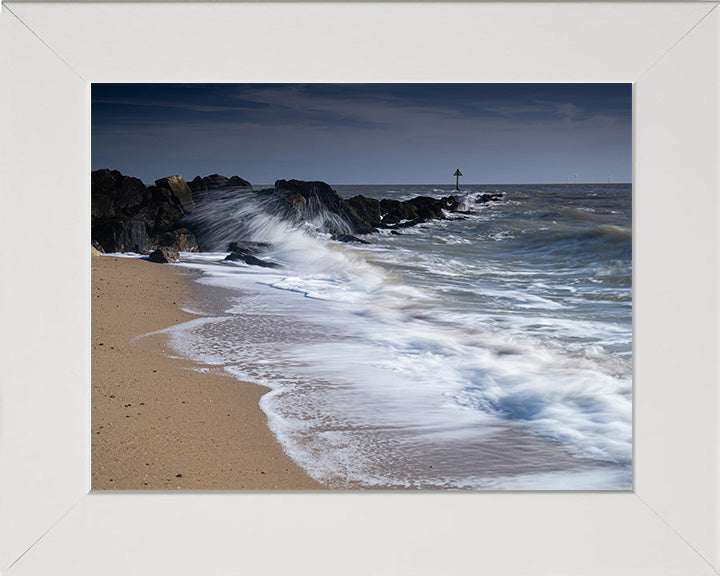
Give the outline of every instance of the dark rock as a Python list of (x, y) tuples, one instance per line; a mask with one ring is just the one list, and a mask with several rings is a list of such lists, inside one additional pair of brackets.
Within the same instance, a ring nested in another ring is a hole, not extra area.
[(98, 251), (98, 252), (103, 253), (104, 251), (103, 247), (95, 240), (94, 239), (91, 243), (92, 247)]
[(273, 189), (259, 191), (257, 195), (270, 204), (270, 208), (273, 213), (290, 220), (297, 222), (308, 221), (320, 216), (324, 219), (324, 231), (334, 234), (345, 234), (350, 233), (361, 234), (373, 232), (375, 228), (363, 220), (352, 207), (341, 198), (338, 193), (327, 184), (319, 181), (277, 180)]
[(185, 179), (180, 174), (159, 179), (155, 181), (155, 185), (161, 189), (166, 189), (170, 191), (172, 199), (180, 206), (184, 214), (188, 214), (195, 210), (195, 203), (192, 195), (192, 191)]
[[(234, 216), (218, 223), (218, 217), (228, 212), (228, 208), (247, 201), (258, 202), (270, 213), (297, 223), (320, 222), (320, 230), (338, 241), (365, 243), (357, 236), (374, 232), (379, 228), (404, 228), (432, 219), (444, 219), (447, 213), (467, 214), (466, 207), (457, 196), (448, 196), (438, 199), (422, 195), (403, 202), (391, 199), (378, 200), (360, 195), (345, 200), (326, 183), (318, 181), (278, 180), (273, 188), (254, 192), (250, 183), (238, 176), (228, 178), (218, 174), (194, 178), (189, 184), (179, 175), (158, 179), (155, 186), (146, 187), (139, 179), (126, 176), (117, 171), (99, 170), (92, 173), (92, 240), (96, 249), (107, 252), (133, 251), (142, 253), (161, 245), (181, 252), (217, 249), (212, 243), (214, 231), (218, 225), (231, 224), (232, 237), (244, 237), (248, 232), (242, 219)], [(260, 243), (236, 242), (228, 246), (228, 251), (241, 255), (236, 258), (258, 266), (277, 266), (259, 259), (248, 259), (269, 246)], [(473, 196), (473, 203), (481, 204), (502, 199), (504, 193), (486, 193)], [(210, 214), (211, 218), (197, 218), (198, 214)], [(196, 201), (200, 202), (201, 209), (196, 210)]]
[(442, 199), (438, 199), (426, 196), (419, 196), (406, 201), (405, 204), (413, 207), (418, 214), (417, 219), (421, 222), (431, 219), (441, 219), (445, 218), (444, 210), (447, 206), (446, 202)]
[[(188, 186), (181, 177), (173, 177), (159, 180), (163, 187), (154, 186), (146, 187), (139, 179), (125, 176), (119, 172), (102, 169), (93, 172), (91, 176), (91, 218), (92, 240), (99, 244), (104, 251), (134, 251), (141, 252), (155, 247), (145, 236), (156, 236), (177, 228), (186, 211), (183, 204), (190, 209), (192, 201)], [(130, 221), (138, 221), (144, 224), (144, 236), (140, 226)]]
[(200, 193), (219, 188), (230, 187), (240, 187), (252, 190), (252, 186), (251, 183), (238, 176), (233, 176), (229, 178), (218, 174), (213, 174), (205, 177), (197, 176), (188, 184), (193, 193), (200, 192)]
[(192, 192), (200, 191), (204, 191), (224, 186), (229, 180), (227, 177), (217, 174), (213, 174), (205, 177), (198, 176), (191, 181), (190, 185)]
[(177, 251), (171, 248), (163, 246), (157, 249), (149, 255), (149, 259), (151, 262), (160, 263), (171, 263), (175, 262), (179, 260), (179, 255)]
[(412, 220), (400, 222), (394, 225), (394, 228), (408, 228), (424, 222), (426, 220), (420, 219), (415, 219), (413, 220)]
[(337, 241), (347, 243), (353, 243), (368, 244), (370, 243), (357, 237), (352, 235), (346, 234), (336, 234), (331, 236), (331, 239)]
[[(301, 222), (322, 219), (323, 223), (322, 231), (330, 233), (335, 238), (371, 233), (380, 228), (399, 228), (412, 226), (433, 219), (446, 219), (446, 213), (458, 211), (462, 206), (457, 196), (447, 196), (439, 199), (427, 196), (420, 196), (404, 201), (389, 199), (378, 200), (360, 195), (344, 200), (327, 183), (316, 181), (278, 180), (273, 188), (257, 192), (257, 197), (264, 201), (269, 212), (286, 219), (296, 222)], [(493, 193), (492, 198), (499, 197)]]
[(247, 188), (251, 190), (253, 189), (251, 183), (243, 179), (238, 176), (231, 176), (226, 184), (227, 187), (240, 187)]
[(271, 247), (271, 244), (264, 242), (259, 242), (245, 241), (243, 242), (229, 242), (227, 249), (230, 252), (244, 252), (248, 254), (257, 254)]
[(169, 189), (154, 186), (149, 188), (152, 194), (152, 201), (156, 208), (154, 217), (151, 228), (152, 233), (157, 234), (161, 234), (177, 227), (180, 221), (185, 214), (180, 203), (176, 199), (173, 194)]
[(151, 202), (150, 193), (142, 181), (137, 178), (126, 176), (115, 170), (102, 169), (91, 172), (91, 219), (119, 219), (135, 217)]
[(380, 200), (380, 208), (382, 215), (382, 227), (409, 227), (433, 219), (445, 219), (445, 210), (452, 211), (458, 209), (459, 201), (453, 196), (446, 197), (439, 199), (426, 196), (419, 196), (406, 201), (401, 201), (389, 199)]
[(245, 264), (270, 268), (278, 268), (281, 266), (276, 263), (260, 259), (244, 251), (235, 251), (227, 256), (224, 260), (233, 261), (244, 261)]
[(460, 203), (457, 197), (453, 195), (441, 198), (441, 200), (444, 204), (444, 208), (449, 211), (456, 211), (460, 208)]
[(206, 191), (207, 187), (204, 182), (202, 177), (198, 176), (191, 180), (188, 184), (194, 194), (200, 192)]
[(189, 230), (182, 228), (168, 232), (161, 235), (158, 240), (158, 245), (170, 247), (179, 252), (198, 252), (199, 250), (198, 244), (194, 235)]
[[(372, 231), (381, 225), (381, 218), (380, 201), (373, 198), (369, 198), (359, 195), (344, 201), (350, 210), (354, 211), (357, 218), (361, 223), (363, 228), (367, 230)], [(358, 233), (362, 233), (355, 230)]]
[(493, 201), (501, 201), (504, 197), (504, 192), (499, 192), (495, 193), (485, 193), (476, 198), (475, 203), (479, 204), (486, 203)]
[(386, 226), (397, 224), (402, 221), (414, 221), (418, 216), (417, 210), (412, 205), (393, 199), (384, 199), (380, 201), (380, 210), (382, 214), (382, 225)]
[(152, 243), (147, 231), (147, 227), (143, 221), (135, 219), (124, 220), (114, 219), (98, 219), (92, 224), (91, 231), (94, 244), (99, 244), (102, 252), (132, 252), (141, 253), (152, 248)]

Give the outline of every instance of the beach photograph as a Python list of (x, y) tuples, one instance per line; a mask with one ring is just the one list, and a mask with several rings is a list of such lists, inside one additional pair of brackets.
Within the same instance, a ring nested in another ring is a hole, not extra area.
[(632, 490), (632, 84), (253, 84), (92, 84), (91, 317), (92, 490)]

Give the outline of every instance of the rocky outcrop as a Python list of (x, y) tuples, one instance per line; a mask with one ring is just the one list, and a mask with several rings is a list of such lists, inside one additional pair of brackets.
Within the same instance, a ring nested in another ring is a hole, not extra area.
[(445, 218), (445, 211), (454, 211), (459, 204), (455, 196), (449, 196), (438, 199), (426, 196), (419, 196), (406, 201), (406, 204), (411, 206), (416, 210), (420, 221), (426, 221), (432, 219), (441, 219)]
[(153, 220), (157, 209), (152, 202), (152, 194), (139, 178), (126, 176), (119, 172), (105, 169), (92, 172), (91, 178), (91, 237), (95, 248), (102, 252), (142, 252), (152, 247), (149, 230), (144, 222)]
[(185, 228), (179, 229), (164, 233), (158, 238), (158, 243), (163, 246), (169, 247), (179, 252), (199, 252), (199, 247), (195, 237), (190, 231)]
[(240, 187), (247, 188), (251, 190), (253, 189), (251, 183), (243, 179), (236, 175), (230, 177), (226, 184), (226, 187)]
[(384, 226), (395, 225), (405, 221), (415, 221), (418, 217), (418, 213), (415, 208), (407, 203), (392, 199), (383, 199), (380, 203), (380, 208), (382, 215), (381, 224)]
[[(466, 213), (470, 212), (457, 196), (452, 195), (439, 198), (420, 196), (404, 201), (389, 199), (377, 200), (359, 195), (344, 201), (351, 208), (366, 227), (394, 229), (408, 227), (434, 219), (446, 219), (446, 213)], [(483, 193), (473, 198), (473, 205), (483, 204), (488, 202), (501, 200), (504, 193)]]
[(208, 190), (209, 188), (204, 178), (200, 176), (196, 176), (194, 179), (189, 182), (190, 189), (195, 194), (199, 192), (203, 192)]
[(331, 240), (346, 243), (351, 243), (368, 244), (370, 243), (357, 237), (352, 235), (346, 234), (335, 234), (331, 236)]
[(445, 219), (445, 211), (455, 211), (459, 205), (457, 198), (453, 196), (444, 197), (440, 199), (424, 196), (419, 196), (406, 201), (384, 199), (379, 203), (382, 216), (381, 226), (385, 227), (398, 226), (410, 226), (433, 219)]
[(322, 218), (324, 222), (325, 231), (334, 234), (364, 234), (374, 232), (375, 228), (358, 215), (354, 208), (340, 197), (338, 193), (327, 184), (320, 181), (277, 180), (273, 189), (260, 190), (257, 194), (265, 200), (268, 208), (275, 214), (292, 221), (299, 222)]
[(279, 264), (273, 262), (260, 259), (253, 255), (241, 250), (237, 250), (228, 255), (224, 260), (231, 261), (242, 261), (249, 265), (271, 268), (276, 268), (280, 267)]
[[(323, 220), (324, 232), (329, 232), (333, 238), (345, 241), (359, 241), (355, 235), (372, 233), (381, 228), (401, 228), (411, 226), (434, 219), (446, 219), (446, 212), (460, 211), (463, 206), (459, 198), (451, 195), (439, 199), (427, 196), (420, 196), (404, 201), (389, 199), (378, 200), (360, 195), (344, 200), (327, 183), (316, 181), (278, 180), (273, 189), (260, 190), (257, 194), (266, 200), (266, 207), (271, 213), (296, 222)], [(479, 195), (474, 203), (482, 203), (500, 199), (503, 193)]]
[(138, 217), (143, 220), (153, 212), (151, 193), (140, 179), (123, 175), (117, 170), (112, 171), (105, 169), (92, 172), (91, 179), (91, 216), (92, 220), (103, 219), (116, 219), (120, 220), (134, 217)]
[(475, 203), (478, 204), (482, 204), (493, 201), (501, 201), (504, 197), (504, 192), (497, 192), (495, 193), (485, 193), (481, 194), (476, 198)]
[(155, 185), (161, 189), (166, 189), (170, 191), (170, 197), (173, 201), (178, 203), (184, 214), (188, 214), (195, 210), (195, 204), (192, 195), (192, 191), (183, 177), (179, 175), (175, 175), (159, 179), (155, 181)]
[(255, 255), (271, 247), (271, 244), (264, 242), (259, 242), (245, 241), (243, 242), (230, 242), (227, 248), (228, 252), (246, 252), (244, 253)]
[(98, 243), (102, 247), (104, 252), (129, 252), (142, 253), (153, 248), (153, 244), (147, 232), (147, 228), (143, 220), (133, 219), (122, 220), (116, 219), (98, 220), (92, 227), (93, 241)]
[(382, 220), (380, 206), (380, 200), (359, 195), (343, 201), (349, 208), (354, 211), (357, 217), (362, 223), (364, 228), (373, 230), (381, 226)]
[(195, 208), (192, 192), (182, 176), (171, 176), (157, 180), (155, 186), (146, 187), (141, 180), (110, 170), (102, 169), (93, 172), (91, 176), (91, 230), (92, 240), (97, 244), (96, 248), (105, 252), (141, 252), (155, 248), (162, 243), (161, 237), (167, 233), (182, 229), (185, 233), (177, 238), (186, 246), (197, 244), (189, 231), (182, 226), (181, 220)]
[(171, 263), (179, 261), (179, 255), (177, 251), (169, 247), (163, 246), (152, 252), (149, 256), (149, 261), (157, 263)]
[(213, 174), (205, 177), (197, 176), (188, 184), (193, 193), (202, 192), (219, 188), (223, 188), (240, 187), (252, 190), (252, 185), (247, 181), (237, 176), (233, 176), (229, 178), (218, 174)]
[[(218, 226), (227, 232), (229, 226), (234, 226), (231, 237), (243, 237), (242, 210), (242, 203), (259, 204), (261, 210), (296, 223), (312, 222), (334, 239), (343, 242), (366, 242), (357, 237), (383, 228), (395, 230), (435, 219), (444, 219), (448, 213), (464, 214), (472, 211), (474, 205), (502, 199), (502, 193), (485, 193), (467, 197), (447, 196), (440, 199), (422, 195), (405, 201), (390, 199), (377, 200), (360, 195), (344, 200), (329, 184), (319, 181), (277, 180), (273, 188), (253, 192), (250, 183), (238, 176), (228, 178), (218, 174), (195, 178), (188, 184), (180, 174), (157, 179), (154, 186), (147, 187), (139, 179), (124, 175), (117, 171), (97, 170), (92, 173), (92, 240), (97, 250), (108, 252), (145, 252), (161, 246), (183, 253), (218, 248), (210, 241)], [(229, 245), (232, 258), (260, 266), (275, 266), (255, 257), (261, 247), (251, 242), (237, 242)]]
[(186, 215), (180, 202), (174, 198), (172, 191), (166, 188), (161, 188), (154, 186), (149, 188), (152, 195), (152, 201), (155, 208), (155, 212), (153, 218), (145, 220), (149, 230), (154, 235), (158, 235), (171, 230), (180, 225), (180, 220)]

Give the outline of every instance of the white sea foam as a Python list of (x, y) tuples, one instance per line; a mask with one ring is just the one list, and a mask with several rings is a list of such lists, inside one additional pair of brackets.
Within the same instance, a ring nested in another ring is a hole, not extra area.
[[(369, 445), (377, 445), (383, 435), (369, 430), (414, 430), (410, 444), (420, 452), (433, 450), (418, 445), (464, 440), (476, 443), (490, 418), (509, 418), (532, 433), (556, 440), (579, 456), (628, 464), (631, 451), (630, 380), (607, 377), (599, 366), (585, 360), (567, 360), (534, 341), (471, 330), (448, 315), (408, 304), (408, 289), (383, 291), (382, 274), (354, 283), (333, 278), (293, 276), (237, 269), (229, 273), (211, 269), (204, 283), (255, 291), (255, 296), (245, 296), (226, 312), (238, 316), (212, 323), (191, 322), (176, 328), (171, 344), (178, 350), (207, 363), (225, 365), (235, 376), (262, 382), (276, 391), (262, 402), (274, 430), (288, 452), (323, 481), (387, 485), (388, 473), (377, 479)], [(214, 327), (212, 336), (198, 328)], [(326, 429), (343, 429), (329, 435)]]
[(559, 473), (539, 473), (523, 474), (490, 478), (483, 477), (462, 479), (457, 479), (458, 487), (475, 488), (481, 487), (486, 490), (550, 491), (584, 490), (588, 491), (607, 490), (629, 490), (633, 487), (628, 479), (630, 472), (627, 468), (616, 468), (570, 471)]

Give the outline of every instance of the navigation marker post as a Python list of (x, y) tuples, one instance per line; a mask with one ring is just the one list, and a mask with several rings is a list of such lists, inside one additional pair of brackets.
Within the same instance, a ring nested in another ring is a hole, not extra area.
[(463, 175), (459, 169), (456, 169), (455, 173), (452, 175), (456, 176), (456, 190), (459, 191), (459, 177)]

